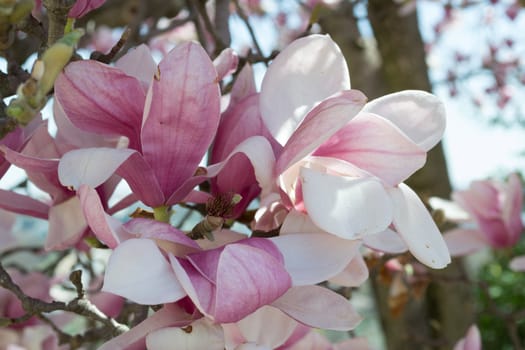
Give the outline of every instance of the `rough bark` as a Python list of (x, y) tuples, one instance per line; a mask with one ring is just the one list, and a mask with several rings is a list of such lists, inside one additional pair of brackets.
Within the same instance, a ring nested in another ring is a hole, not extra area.
[[(375, 42), (361, 39), (351, 3), (344, 2), (336, 9), (323, 17), (320, 21), (322, 28), (333, 37), (340, 46), (348, 61), (353, 87), (363, 91), (371, 99), (387, 93), (408, 89), (418, 89), (431, 91), (431, 85), (427, 74), (428, 70), (425, 59), (424, 45), (419, 32), (416, 12), (401, 18), (398, 14), (398, 5), (392, 1), (376, 0), (368, 0), (368, 12), (369, 20), (374, 32)], [(388, 349), (449, 349), (455, 340), (463, 335), (473, 319), (473, 306), (470, 289), (466, 286), (447, 283), (432, 283), (421, 300), (410, 300), (401, 314), (395, 317), (388, 311), (388, 287), (378, 281), (377, 276), (372, 276), (378, 310), (380, 315)], [(440, 144), (429, 153), (426, 166), (420, 170), (409, 179), (408, 183), (423, 199), (433, 196), (448, 197), (451, 190), (443, 149)], [(463, 268), (460, 262), (454, 262), (446, 270), (437, 272), (445, 281), (448, 277), (461, 275)]]

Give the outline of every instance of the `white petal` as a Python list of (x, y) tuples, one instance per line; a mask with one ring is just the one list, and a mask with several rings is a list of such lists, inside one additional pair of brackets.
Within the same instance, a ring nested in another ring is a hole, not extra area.
[(388, 119), (398, 126), (404, 133), (423, 149), (427, 151), (436, 145), (442, 138), (446, 124), (446, 116), (444, 106), (440, 99), (434, 95), (427, 92), (414, 90), (407, 90), (383, 96), (373, 100), (364, 107), (363, 111), (374, 113)]
[(58, 168), (59, 179), (62, 185), (66, 186), (70, 186), (76, 189), (83, 184), (89, 185), (90, 187), (94, 188), (105, 182), (119, 167), (123, 163), (136, 151), (129, 149), (97, 148), (84, 148), (67, 152), (61, 159)]
[(297, 233), (276, 237), (271, 239), (277, 246), (283, 255), (285, 263), (285, 267), (292, 279), (292, 284), (296, 286), (301, 285), (307, 285), (320, 283), (334, 276), (343, 270), (356, 254), (361, 244), (359, 241), (342, 239), (338, 237), (325, 233)]
[(180, 284), (177, 280), (169, 263), (163, 255), (153, 240), (147, 239), (131, 239), (124, 242), (118, 246), (110, 257), (104, 279), (104, 283), (103, 290), (129, 299), (134, 302), (141, 304), (152, 305), (177, 301), (186, 295)]
[(347, 299), (336, 293), (326, 288), (314, 285), (307, 286), (293, 287), (271, 304), (300, 322), (312, 327), (334, 330), (346, 331), (354, 328), (359, 324), (362, 319)]
[(305, 207), (313, 222), (322, 229), (343, 238), (350, 239), (356, 239), (369, 234), (373, 234), (385, 230), (392, 221), (392, 206), (388, 194), (379, 180), (372, 178), (360, 178), (339, 176), (323, 173), (307, 168), (301, 168), (302, 187)]
[(363, 238), (363, 243), (370, 248), (376, 250), (387, 253), (396, 254), (402, 253), (407, 251), (408, 247), (400, 236), (396, 232), (392, 230), (387, 228), (386, 230), (373, 235), (369, 235)]
[(443, 268), (450, 263), (451, 259), (446, 243), (429, 213), (415, 192), (406, 185), (402, 183), (397, 187), (389, 190), (394, 206), (394, 218), (393, 222), (397, 231), (408, 246), (411, 253), (421, 262), (432, 268)]
[(485, 240), (482, 232), (478, 230), (474, 229), (467, 229), (457, 228), (445, 232), (443, 236), (446, 243), (450, 252), (451, 256), (461, 256), (470, 254), (478, 251), (491, 245)]
[(191, 324), (191, 328), (185, 327), (184, 329), (176, 327), (171, 327), (160, 329), (148, 334), (146, 338), (146, 345), (148, 350), (170, 350), (174, 349), (181, 350), (192, 350), (196, 349), (217, 350), (223, 350), (225, 346), (224, 340), (224, 336), (221, 326), (212, 324), (208, 319), (200, 319)]
[(285, 342), (292, 333), (299, 323), (276, 308), (269, 306), (264, 306), (237, 323), (238, 326), (247, 343), (253, 343), (273, 349), (277, 348)]
[(266, 125), (278, 142), (284, 145), (290, 136), (310, 110), (319, 102), (337, 92), (350, 89), (350, 80), (346, 62), (339, 48), (329, 36), (317, 35), (312, 35), (294, 41), (277, 56), (268, 69), (262, 83), (260, 99), (261, 107), (261, 114)]
[(362, 284), (368, 279), (369, 275), (369, 271), (367, 266), (361, 254), (357, 254), (342, 272), (330, 279), (330, 282), (343, 286), (348, 287), (358, 287)]

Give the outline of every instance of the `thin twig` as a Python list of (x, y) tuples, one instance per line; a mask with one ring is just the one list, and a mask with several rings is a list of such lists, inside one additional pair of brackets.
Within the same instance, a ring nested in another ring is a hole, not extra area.
[[(241, 19), (245, 24), (248, 30), (255, 48), (257, 53), (260, 57), (264, 57), (264, 55), (256, 37), (255, 33), (249, 21), (248, 17), (240, 5), (238, 1), (239, 0), (233, 0), (234, 3), (237, 10), (237, 13)], [(267, 66), (268, 66), (268, 62), (266, 61), (261, 61)]]

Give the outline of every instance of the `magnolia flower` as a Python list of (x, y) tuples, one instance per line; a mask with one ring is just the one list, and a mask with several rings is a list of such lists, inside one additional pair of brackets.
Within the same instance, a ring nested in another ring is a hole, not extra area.
[[(422, 202), (412, 190), (402, 182), (425, 163), (426, 152), (441, 140), (445, 124), (444, 110), (441, 102), (433, 95), (420, 91), (408, 91), (384, 96), (365, 105), (366, 97), (358, 91), (351, 90), (346, 62), (338, 47), (328, 36), (312, 35), (295, 41), (282, 51), (271, 64), (263, 80), (260, 98), (261, 115), (270, 132), (284, 148), (277, 158), (274, 170), (275, 182), (267, 192), (280, 193), (282, 202), (287, 206), (307, 213), (318, 228), (345, 239), (357, 239), (388, 231), (390, 226), (399, 234), (415, 257), (432, 268), (444, 268), (450, 261), (449, 253), (441, 235)], [(258, 217), (263, 217), (271, 204), (264, 200), (268, 205)]]
[(461, 227), (448, 231), (444, 236), (452, 255), (458, 256), (471, 253), (488, 246), (497, 249), (514, 246), (519, 239), (523, 230), (523, 224), (521, 219), (522, 201), (522, 186), (519, 177), (515, 174), (511, 174), (506, 182), (487, 180), (473, 182), (468, 190), (454, 192), (452, 196), (453, 204), (439, 199), (432, 199), (431, 204), (436, 208), (443, 208), (446, 217), (459, 222), (472, 221), (476, 224), (476, 228)]
[(203, 178), (193, 177), (215, 134), (219, 120), (219, 104), (220, 98), (217, 73), (210, 59), (201, 46), (195, 43), (185, 43), (176, 47), (156, 66), (147, 47), (141, 46), (119, 60), (115, 68), (95, 61), (80, 61), (68, 65), (55, 84), (55, 93), (67, 116), (75, 126), (83, 130), (108, 135), (126, 136), (129, 141), (129, 149), (90, 148), (68, 152), (61, 160), (59, 170), (60, 181), (65, 185), (77, 188), (84, 183), (93, 188), (104, 182), (115, 172), (126, 180), (137, 198), (152, 207), (170, 205), (183, 199)]

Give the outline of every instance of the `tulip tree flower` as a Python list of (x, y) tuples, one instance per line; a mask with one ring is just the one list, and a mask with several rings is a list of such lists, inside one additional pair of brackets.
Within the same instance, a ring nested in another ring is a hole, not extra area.
[(482, 350), (481, 338), (479, 330), (476, 325), (472, 325), (468, 330), (464, 338), (460, 339), (454, 346), (454, 350)]

